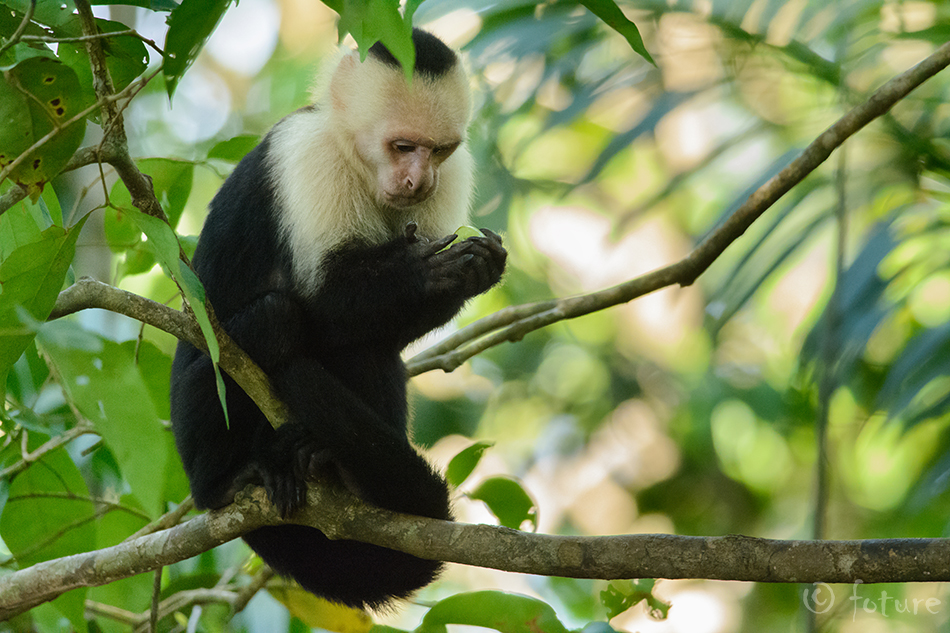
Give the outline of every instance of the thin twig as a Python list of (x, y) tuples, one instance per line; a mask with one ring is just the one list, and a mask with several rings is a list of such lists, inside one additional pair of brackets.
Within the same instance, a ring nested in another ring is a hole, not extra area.
[(20, 460), (0, 471), (0, 480), (7, 479), (21, 472), (48, 453), (66, 444), (76, 438), (82, 435), (96, 432), (93, 426), (88, 423), (81, 423), (52, 438), (32, 452), (24, 452)]
[(37, 36), (25, 35), (20, 38), (21, 41), (30, 41), (46, 43), (67, 43), (84, 42), (94, 39), (106, 39), (114, 37), (127, 36), (138, 39), (152, 48), (160, 54), (164, 55), (163, 51), (154, 40), (147, 38), (139, 33), (134, 29), (128, 29), (119, 31), (107, 32), (100, 32), (86, 35), (70, 37), (46, 36)]

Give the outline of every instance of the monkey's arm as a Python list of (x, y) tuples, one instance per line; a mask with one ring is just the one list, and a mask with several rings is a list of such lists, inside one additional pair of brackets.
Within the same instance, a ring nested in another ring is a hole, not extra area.
[(328, 256), (325, 278), (317, 296), (308, 306), (315, 326), (321, 331), (320, 338), (329, 345), (345, 345), (377, 342), (394, 343), (400, 348), (450, 320), (468, 299), (487, 290), (501, 279), (507, 255), (500, 237), (490, 231), (484, 236), (474, 237), (452, 244), (453, 235), (431, 242), (415, 236), (415, 224), (409, 224), (405, 236), (376, 247), (346, 246)]
[[(366, 501), (391, 510), (437, 518), (449, 518), (447, 491), (444, 483), (409, 443), (403, 430), (387, 422), (311, 355), (312, 329), (298, 300), (288, 292), (272, 291), (251, 302), (224, 324), (233, 339), (271, 376), (277, 394), (289, 408), (291, 421), (276, 431), (275, 441), (261, 442), (248, 478), (262, 481), (271, 499), (286, 516), (305, 502), (306, 480), (325, 470), (335, 471), (349, 488)], [(261, 414), (257, 412), (262, 425), (268, 425)]]

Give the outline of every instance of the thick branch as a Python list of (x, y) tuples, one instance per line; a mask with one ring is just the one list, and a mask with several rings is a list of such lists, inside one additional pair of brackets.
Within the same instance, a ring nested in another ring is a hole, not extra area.
[(255, 496), (248, 497), (219, 511), (203, 514), (185, 523), (104, 549), (43, 562), (5, 577), (0, 582), (0, 622), (50, 600), (71, 589), (84, 586), (97, 586), (156, 569), (194, 556), (235, 538), (245, 531), (264, 525), (276, 517), (262, 490), (257, 490)]
[(690, 285), (775, 202), (817, 168), (848, 138), (872, 121), (886, 113), (897, 103), (925, 81), (950, 65), (950, 44), (945, 44), (925, 60), (882, 86), (864, 103), (852, 109), (811, 143), (799, 157), (752, 194), (744, 204), (682, 260), (608, 289), (582, 296), (511, 307), (473, 323), (437, 345), (417, 355), (409, 363), (410, 374), (415, 375), (438, 367), (450, 372), (468, 359), (490, 347), (509, 341), (517, 341), (530, 332), (562, 320), (578, 317), (629, 301), (662, 288), (676, 284), (683, 286)]
[[(533, 534), (495, 526), (456, 523), (398, 514), (368, 506), (341, 487), (320, 483), (310, 487), (307, 506), (292, 521), (316, 527), (332, 538), (359, 540), (404, 551), (420, 557), (515, 572), (564, 577), (610, 579), (637, 578), (695, 578), (782, 583), (922, 582), (950, 581), (950, 539), (890, 539), (855, 541), (797, 541), (761, 539), (742, 536), (706, 537), (646, 534), (585, 537)], [(0, 578), (0, 620), (19, 614), (76, 587), (101, 585), (187, 559), (262, 525), (280, 523), (262, 488), (249, 488), (229, 507), (201, 515), (181, 525), (104, 549), (45, 562)]]

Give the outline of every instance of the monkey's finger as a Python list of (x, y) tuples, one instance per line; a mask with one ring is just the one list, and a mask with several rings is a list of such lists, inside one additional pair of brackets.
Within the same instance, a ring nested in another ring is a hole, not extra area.
[(507, 250), (503, 247), (502, 239), (499, 235), (487, 229), (482, 229), (489, 234), (488, 239), (483, 239), (482, 243), (488, 248), (492, 259), (495, 265), (503, 270), (507, 257)]
[(432, 268), (426, 282), (426, 290), (435, 293), (450, 292), (457, 289), (460, 281), (465, 280), (467, 265), (475, 257), (470, 254), (464, 254), (460, 257), (441, 257), (444, 253), (439, 253), (440, 261)]
[(503, 248), (493, 241), (487, 238), (472, 241), (471, 251), (478, 259), (476, 263), (477, 269), (478, 286), (479, 290), (487, 289), (499, 280), (504, 269), (507, 253)]
[(492, 285), (491, 275), (487, 261), (489, 260), (480, 259), (475, 261), (473, 266), (469, 267), (475, 279), (475, 285), (473, 289), (476, 292), (480, 292), (488, 288)]
[(417, 240), (415, 235), (418, 228), (418, 226), (415, 221), (410, 221), (406, 224), (405, 231), (405, 235), (406, 239), (412, 242)]
[(480, 228), (480, 231), (488, 237), (495, 241), (500, 246), (503, 242), (501, 236), (493, 231), (487, 228)]
[(502, 246), (500, 241), (498, 241), (497, 236), (493, 237), (487, 236), (474, 236), (467, 238), (467, 241), (478, 244), (484, 248), (491, 251), (504, 251), (504, 247)]
[[(428, 257), (429, 263), (435, 266), (445, 265), (446, 262), (450, 262), (460, 258), (470, 250), (471, 243), (467, 240), (453, 244), (454, 236), (448, 236), (433, 244), (437, 244), (444, 243), (443, 247), (439, 249)], [(444, 248), (450, 244), (450, 248)], [(453, 237), (453, 241), (448, 239)]]
[(298, 480), (289, 474), (278, 475), (264, 471), (264, 486), (271, 500), (277, 508), (280, 515), (285, 518), (291, 514), (302, 505), (305, 497), (306, 487), (299, 485)]
[(444, 249), (454, 241), (458, 235), (452, 234), (431, 242), (425, 253), (426, 258), (438, 253)]

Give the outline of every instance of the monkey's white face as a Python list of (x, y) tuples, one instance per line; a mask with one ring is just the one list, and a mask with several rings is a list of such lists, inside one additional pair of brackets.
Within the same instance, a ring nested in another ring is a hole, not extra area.
[(429, 198), (439, 185), (439, 168), (461, 144), (461, 138), (453, 136), (432, 137), (413, 130), (398, 130), (380, 135), (373, 135), (357, 143), (362, 157), (376, 177), (376, 199), (381, 205), (401, 209), (417, 204)]
[(381, 207), (393, 209), (406, 209), (430, 199), (439, 187), (440, 168), (462, 144), (468, 120), (469, 106), (468, 80), (459, 68), (442, 77), (416, 76), (410, 84), (402, 72), (371, 58), (361, 65), (355, 55), (348, 55), (341, 60), (332, 78), (329, 97), (335, 134), (339, 134), (341, 147), (355, 148), (367, 189)]

